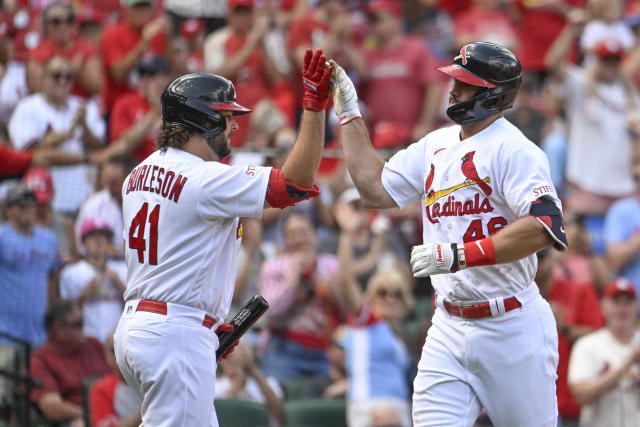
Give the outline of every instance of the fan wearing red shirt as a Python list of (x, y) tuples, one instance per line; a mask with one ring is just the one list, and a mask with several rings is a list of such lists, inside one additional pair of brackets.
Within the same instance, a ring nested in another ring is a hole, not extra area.
[(573, 343), (580, 337), (600, 328), (604, 325), (599, 303), (594, 286), (590, 284), (579, 283), (565, 279), (554, 279), (552, 272), (556, 259), (550, 250), (543, 250), (537, 254), (538, 260), (538, 269), (535, 279), (542, 295), (550, 304), (555, 317), (558, 328), (559, 361), (557, 371), (556, 390), (558, 402), (558, 408), (561, 419), (565, 423), (571, 420), (577, 424), (580, 414), (580, 407), (576, 402), (568, 386), (568, 369), (571, 350)]
[(104, 108), (109, 112), (115, 101), (120, 95), (135, 91), (138, 77), (135, 72), (137, 65), (146, 52), (165, 57), (172, 63), (173, 51), (169, 34), (171, 30), (168, 19), (164, 16), (154, 19), (153, 0), (122, 0), (124, 19), (104, 30), (101, 47), (101, 55), (106, 77), (103, 95)]
[[(155, 150), (153, 145), (160, 128), (160, 96), (171, 80), (168, 62), (163, 57), (151, 56), (143, 59), (138, 69), (140, 76), (139, 86), (137, 91), (120, 96), (116, 101), (112, 110), (110, 121), (110, 137), (113, 142), (127, 132), (127, 151), (132, 153), (141, 162)], [(136, 125), (136, 130), (130, 131)]]
[(97, 340), (85, 336), (82, 331), (83, 322), (81, 308), (75, 303), (62, 299), (51, 301), (45, 317), (47, 336), (46, 343), (31, 356), (32, 376), (43, 384), (43, 387), (34, 389), (31, 395), (32, 401), (36, 403), (48, 420), (56, 422), (79, 422), (82, 418), (82, 383), (85, 378), (106, 375), (110, 370), (105, 358), (103, 346)]
[(374, 48), (365, 51), (366, 63), (366, 73), (361, 76), (366, 85), (363, 100), (370, 110), (372, 123), (374, 127), (381, 122), (392, 122), (396, 128), (400, 128), (417, 140), (432, 130), (439, 110), (442, 92), (440, 77), (436, 75), (435, 69), (438, 64), (430, 50), (418, 37), (406, 37), (402, 31), (402, 21), (403, 11), (401, 5), (395, 0), (376, 0), (369, 6), (369, 14), (376, 43)]
[(29, 51), (26, 67), (28, 88), (31, 93), (39, 92), (42, 88), (43, 70), (45, 61), (55, 56), (63, 56), (70, 61), (74, 74), (77, 78), (72, 91), (73, 94), (87, 98), (101, 92), (104, 84), (104, 76), (96, 46), (77, 35), (76, 17), (70, 4), (55, 1), (44, 10), (42, 16), (44, 38), (35, 49)]
[[(228, 25), (218, 30), (207, 37), (204, 44), (204, 70), (228, 78), (234, 82), (238, 99), (251, 110), (261, 100), (270, 96), (270, 88), (281, 81), (283, 77), (267, 52), (264, 41), (264, 37), (269, 30), (268, 22), (254, 17), (254, 0), (229, 0)], [(232, 146), (242, 146), (245, 142), (249, 128), (249, 116), (239, 116), (236, 120), (239, 125), (239, 130), (235, 131), (231, 140)]]
[(455, 17), (456, 42), (458, 46), (462, 46), (470, 42), (478, 40), (490, 41), (512, 49), (516, 47), (518, 42), (516, 31), (511, 22), (507, 14), (499, 8), (499, 2), (495, 0), (473, 0), (470, 8)]

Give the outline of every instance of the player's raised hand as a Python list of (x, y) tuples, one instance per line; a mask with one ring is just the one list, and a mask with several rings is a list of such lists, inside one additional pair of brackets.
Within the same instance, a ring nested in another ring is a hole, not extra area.
[(410, 261), (414, 277), (425, 277), (433, 275), (449, 273), (458, 271), (466, 267), (466, 264), (460, 262), (458, 258), (458, 249), (456, 244), (435, 242), (414, 246), (412, 250)]
[(330, 81), (330, 85), (333, 95), (334, 110), (340, 121), (341, 126), (356, 118), (362, 118), (358, 105), (358, 97), (353, 83), (342, 67), (337, 64), (334, 60), (330, 60), (329, 64), (333, 71)]
[(322, 54), (322, 49), (317, 49), (313, 54), (311, 49), (307, 49), (304, 60), (303, 70), (302, 71), (304, 91), (303, 104), (303, 108), (313, 111), (322, 111), (326, 108), (329, 94), (329, 80), (333, 70), (333, 67), (325, 67), (326, 61), (326, 56)]

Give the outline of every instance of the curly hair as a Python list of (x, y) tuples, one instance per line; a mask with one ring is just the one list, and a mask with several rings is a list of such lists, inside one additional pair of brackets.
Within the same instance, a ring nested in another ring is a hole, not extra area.
[(194, 135), (194, 132), (179, 124), (173, 124), (163, 123), (157, 139), (157, 146), (164, 152), (170, 147), (179, 148), (187, 142), (190, 137)]

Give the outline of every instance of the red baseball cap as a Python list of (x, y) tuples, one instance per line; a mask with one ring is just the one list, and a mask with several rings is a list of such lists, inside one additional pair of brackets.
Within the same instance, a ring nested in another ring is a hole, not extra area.
[(398, 1), (394, 0), (375, 0), (368, 6), (368, 12), (371, 14), (376, 14), (380, 12), (387, 12), (400, 19), (404, 16), (404, 11), (402, 5)]
[(229, 0), (228, 3), (228, 9), (231, 10), (242, 6), (251, 9), (254, 7), (254, 1), (252, 0)]
[(96, 232), (101, 232), (108, 235), (110, 239), (113, 235), (113, 231), (108, 223), (104, 220), (100, 218), (88, 218), (83, 221), (80, 228), (80, 237), (82, 242), (88, 234)]
[(633, 286), (632, 282), (625, 278), (621, 277), (609, 283), (605, 288), (603, 296), (606, 298), (612, 298), (618, 295), (625, 294), (635, 299), (637, 298), (635, 290)]
[(180, 33), (184, 38), (189, 39), (193, 38), (196, 34), (204, 30), (205, 26), (203, 20), (195, 18), (191, 18), (185, 20), (180, 27)]
[(47, 169), (42, 167), (38, 167), (34, 168), (31, 168), (25, 175), (23, 179), (26, 185), (31, 188), (35, 195), (38, 203), (47, 203), (51, 201), (54, 191), (52, 179)]
[(594, 48), (594, 53), (597, 57), (601, 58), (614, 57), (621, 58), (624, 54), (624, 49), (622, 45), (618, 41), (614, 40), (603, 40), (598, 43)]

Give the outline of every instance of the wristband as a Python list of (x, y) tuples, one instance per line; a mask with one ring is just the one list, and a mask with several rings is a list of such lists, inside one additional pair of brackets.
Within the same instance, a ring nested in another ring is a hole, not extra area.
[(340, 123), (341, 126), (346, 124), (357, 118), (362, 118), (362, 116), (358, 106), (356, 105), (353, 109), (340, 115), (339, 119)]
[(492, 237), (488, 237), (483, 239), (463, 244), (464, 252), (463, 256), (466, 267), (470, 267), (496, 264), (495, 252)]

